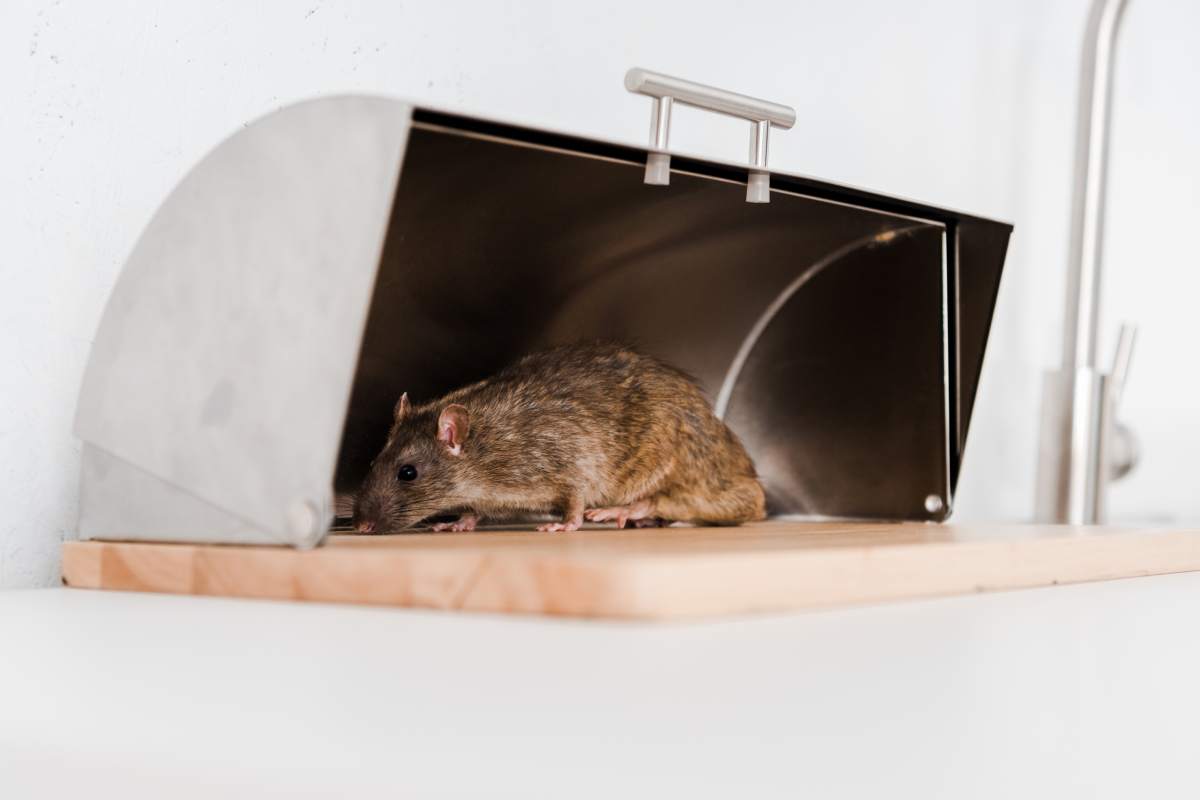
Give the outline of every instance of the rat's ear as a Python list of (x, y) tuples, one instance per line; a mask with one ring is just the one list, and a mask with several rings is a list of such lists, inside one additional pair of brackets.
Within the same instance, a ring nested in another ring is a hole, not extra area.
[(394, 409), (394, 418), (397, 422), (403, 419), (409, 411), (410, 405), (407, 393), (405, 391), (401, 396)]
[(441, 412), (438, 420), (437, 437), (447, 448), (450, 454), (457, 456), (461, 454), (462, 445), (469, 433), (469, 413), (467, 408), (459, 404), (452, 404), (445, 407)]

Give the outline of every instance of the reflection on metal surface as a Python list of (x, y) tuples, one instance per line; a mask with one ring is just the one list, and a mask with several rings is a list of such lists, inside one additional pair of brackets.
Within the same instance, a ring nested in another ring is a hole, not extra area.
[(740, 346), (721, 384), (714, 403), (714, 410), (718, 418), (724, 419), (731, 395), (747, 359), (757, 344), (764, 330), (795, 293), (822, 270), (834, 264), (840, 259), (862, 247), (887, 243), (893, 240), (898, 233), (904, 233), (917, 230), (921, 225), (867, 236), (843, 246), (813, 264), (796, 277), (766, 308), (756, 321)]
[(725, 420), (739, 433), (759, 467), (772, 513), (863, 518), (929, 519), (926, 500), (930, 494), (946, 499), (933, 518), (949, 506), (945, 378), (943, 371), (941, 229), (930, 227), (910, 232), (877, 249), (856, 248), (810, 278), (773, 317), (747, 358), (731, 396)]

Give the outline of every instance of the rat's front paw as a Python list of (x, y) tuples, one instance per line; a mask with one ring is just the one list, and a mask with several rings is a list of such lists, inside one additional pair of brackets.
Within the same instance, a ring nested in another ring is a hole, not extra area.
[(548, 523), (538, 526), (537, 530), (543, 532), (569, 532), (578, 530), (583, 522), (580, 518), (575, 520), (569, 520), (561, 522)]
[(439, 532), (449, 531), (456, 532), (465, 532), (474, 530), (480, 518), (475, 515), (464, 515), (452, 522), (445, 522), (437, 523), (430, 527), (432, 531)]

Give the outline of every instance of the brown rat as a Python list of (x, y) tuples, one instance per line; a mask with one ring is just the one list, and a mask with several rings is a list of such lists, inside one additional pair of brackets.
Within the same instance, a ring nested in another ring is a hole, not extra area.
[(472, 530), (480, 518), (551, 512), (561, 515), (562, 521), (540, 526), (542, 530), (576, 530), (586, 519), (644, 526), (672, 520), (731, 526), (765, 517), (765, 499), (752, 462), (736, 435), (715, 416), (698, 386), (683, 372), (618, 344), (589, 343), (562, 346), (529, 355), (491, 377), (419, 406), (410, 403), (405, 393), (396, 405), (393, 426), (355, 501), (355, 530), (365, 533), (400, 530), (435, 515), (460, 514), (457, 522), (434, 525), (435, 530)]

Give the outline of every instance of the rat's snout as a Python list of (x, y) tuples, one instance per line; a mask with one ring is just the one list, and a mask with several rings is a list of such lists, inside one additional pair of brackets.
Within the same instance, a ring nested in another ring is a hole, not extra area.
[(414, 515), (413, 509), (405, 507), (402, 499), (384, 492), (364, 491), (357, 499), (352, 525), (355, 532), (361, 534), (380, 534), (396, 532), (414, 524), (426, 514)]
[(387, 529), (387, 521), (384, 512), (377, 499), (369, 493), (363, 493), (356, 500), (355, 511), (352, 519), (354, 531), (361, 534), (378, 533)]

